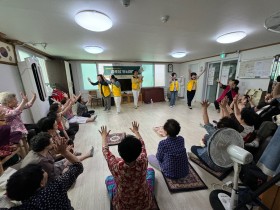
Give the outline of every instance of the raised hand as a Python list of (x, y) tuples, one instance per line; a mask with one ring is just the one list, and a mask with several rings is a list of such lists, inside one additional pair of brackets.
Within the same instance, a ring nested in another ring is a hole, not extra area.
[(205, 100), (201, 102), (201, 104), (202, 108), (207, 109), (209, 107), (210, 103), (207, 101), (209, 100)]
[(135, 121), (133, 121), (132, 124), (132, 128), (130, 128), (131, 131), (136, 134), (137, 133), (139, 132), (139, 123)]
[(33, 96), (33, 98), (36, 98), (36, 93), (33, 91), (31, 91), (31, 92)]
[(68, 100), (69, 97), (67, 93), (63, 93), (63, 97), (67, 98)]
[(91, 84), (91, 80), (88, 76), (88, 80)]
[(226, 109), (226, 107), (228, 103), (228, 99), (226, 97), (223, 99), (222, 100), (220, 103), (220, 105), (222, 109)]
[(27, 95), (23, 95), (25, 94), (22, 92), (20, 94), (22, 98), (22, 101), (25, 103), (29, 102), (28, 101)]
[(68, 147), (67, 142), (67, 140), (65, 138), (61, 137), (59, 138), (55, 141), (54, 148), (55, 152), (58, 153), (62, 154), (66, 153)]
[(101, 126), (101, 130), (100, 128), (99, 132), (101, 135), (103, 139), (107, 137), (109, 134), (111, 130), (107, 131), (107, 126)]
[(237, 95), (235, 95), (234, 99), (233, 97), (233, 102), (236, 103), (237, 103), (239, 97), (238, 93)]

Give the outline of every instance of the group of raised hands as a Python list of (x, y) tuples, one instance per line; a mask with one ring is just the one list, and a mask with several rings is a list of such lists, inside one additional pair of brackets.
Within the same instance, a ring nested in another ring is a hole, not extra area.
[[(67, 93), (63, 93), (63, 97), (65, 98), (70, 100), (67, 100), (67, 104), (70, 103), (71, 105), (75, 104), (81, 95), (81, 92), (78, 92), (80, 93), (76, 96), (74, 93), (70, 98), (69, 97)], [(55, 103), (61, 104), (59, 101), (53, 98), (50, 99)]]
[(53, 150), (54, 150), (56, 154), (62, 154), (62, 155), (66, 153), (68, 150), (70, 153), (72, 149), (73, 151), (73, 145), (68, 145), (68, 140), (64, 137), (59, 137), (54, 140), (56, 141), (53, 141)]

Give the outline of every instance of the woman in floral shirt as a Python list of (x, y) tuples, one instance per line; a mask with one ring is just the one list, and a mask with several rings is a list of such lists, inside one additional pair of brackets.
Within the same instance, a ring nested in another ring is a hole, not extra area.
[(138, 210), (146, 210), (151, 209), (153, 203), (154, 181), (155, 181), (154, 174), (154, 170), (150, 168), (147, 169), (148, 165), (146, 150), (145, 145), (139, 132), (139, 124), (133, 121), (131, 130), (136, 136), (126, 136), (118, 146), (118, 150), (121, 158), (115, 156), (110, 152), (106, 138), (110, 131), (107, 131), (107, 126), (102, 126), (100, 131), (99, 131), (102, 137), (103, 154), (108, 164), (108, 166), (112, 174), (112, 176), (107, 177), (106, 181), (105, 181), (109, 195), (112, 200), (113, 208), (117, 210), (129, 209)]
[[(24, 135), (27, 136), (28, 140), (32, 138), (34, 134), (33, 133), (29, 135), (28, 136), (28, 131), (22, 121), (21, 116), (22, 111), (31, 107), (34, 103), (36, 99), (36, 94), (32, 91), (33, 96), (31, 100), (29, 102), (27, 96), (22, 93), (21, 94), (22, 99), (21, 103), (18, 103), (17, 99), (15, 94), (7, 92), (1, 92), (0, 95), (0, 108), (4, 111), (6, 124), (10, 126), (11, 128), (11, 133), (16, 132), (21, 132), (23, 136)], [(30, 128), (36, 127), (37, 126), (30, 125)]]

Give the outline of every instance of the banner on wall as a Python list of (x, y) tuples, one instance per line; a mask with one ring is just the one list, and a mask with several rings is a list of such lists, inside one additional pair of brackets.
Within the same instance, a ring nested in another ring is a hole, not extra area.
[(115, 76), (122, 75), (124, 76), (127, 75), (131, 76), (132, 75), (134, 70), (139, 71), (141, 66), (104, 66), (104, 76), (108, 76), (112, 74), (117, 75)]

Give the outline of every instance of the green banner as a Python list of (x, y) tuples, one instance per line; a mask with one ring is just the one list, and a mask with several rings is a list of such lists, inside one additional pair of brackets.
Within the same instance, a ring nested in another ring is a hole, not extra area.
[(104, 76), (113, 74), (116, 75), (132, 75), (134, 70), (139, 71), (140, 67), (141, 66), (104, 66)]

